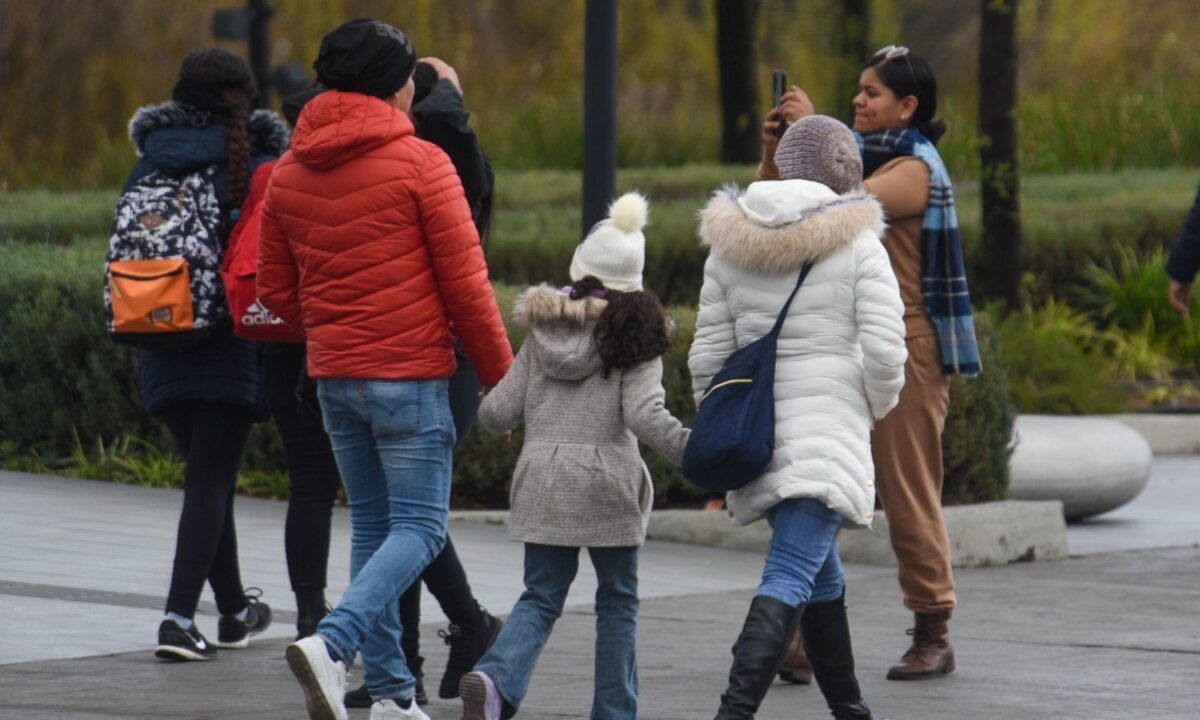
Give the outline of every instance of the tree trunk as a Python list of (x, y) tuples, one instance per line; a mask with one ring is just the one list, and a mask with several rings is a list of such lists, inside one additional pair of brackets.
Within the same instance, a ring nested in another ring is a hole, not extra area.
[(721, 160), (725, 163), (754, 163), (759, 160), (760, 150), (759, 138), (760, 120), (757, 113), (758, 99), (758, 86), (755, 37), (759, 0), (715, 0), (717, 20), (717, 54), (722, 115)]
[(839, 66), (837, 104), (839, 117), (848, 124), (852, 124), (854, 115), (852, 99), (857, 93), (861, 65), (870, 55), (873, 50), (870, 46), (869, 32), (870, 18), (870, 0), (841, 0), (841, 45), (839, 49), (841, 60)]
[(1018, 143), (1016, 123), (1018, 57), (1016, 39), (1017, 0), (982, 0), (982, 19), (980, 49), (979, 108), (981, 144), (981, 176), (983, 243), (987, 273), (983, 276), (984, 296), (1003, 300), (1010, 308), (1018, 305), (1021, 270), (1021, 254), (1018, 173)]

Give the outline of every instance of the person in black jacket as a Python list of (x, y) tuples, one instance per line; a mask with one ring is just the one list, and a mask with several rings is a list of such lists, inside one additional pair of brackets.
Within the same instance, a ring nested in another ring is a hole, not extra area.
[[(296, 588), (300, 635), (310, 635), (324, 613), (324, 568), (327, 562), (329, 513), (336, 491), (336, 465), (320, 420), (313, 383), (303, 376), (304, 347), (272, 342), (267, 349), (267, 383), (274, 413), (288, 451), (289, 469), (296, 483), (292, 459), (305, 458), (299, 473), (327, 479), (322, 482), (305, 482), (320, 491), (300, 506), (306, 521), (313, 526), (304, 538), (303, 522), (295, 523), (296, 547), (304, 550), (293, 559), (292, 540), (287, 543), (289, 565), (314, 568), (320, 560), (319, 587)], [(414, 71), (415, 94), (411, 113), (418, 137), (438, 145), (450, 158), (459, 174), (481, 241), (486, 242), (490, 218), (494, 176), (488, 160), (469, 124), (457, 72), (438, 58), (422, 58)], [(450, 629), (439, 633), (450, 646), (450, 657), (439, 687), (439, 696), (446, 699), (458, 697), (458, 682), (490, 646), (503, 623), (478, 605), (449, 534), (444, 548), (420, 576), (451, 622)], [(456, 348), (457, 368), (449, 383), (450, 404), (459, 443), (472, 427), (480, 400), (480, 385), (461, 345)], [(416, 582), (400, 598), (401, 625), (404, 629), (402, 647), (408, 665), (418, 683), (414, 697), (420, 705), (426, 704), (419, 639), (421, 584)], [(326, 89), (318, 85), (283, 100), (283, 112), (294, 127), (305, 104)], [(368, 708), (372, 702), (365, 684), (344, 696), (347, 707)], [(315, 408), (316, 418), (297, 423), (293, 421)], [(289, 535), (293, 512), (289, 506)], [(314, 546), (312, 537), (323, 540)]]
[(461, 86), (456, 70), (438, 58), (428, 57), (420, 59), (414, 73), (416, 92), (411, 113), (418, 137), (438, 145), (451, 159), (461, 180), (476, 225), (485, 248), (490, 224), (494, 177), (490, 162), (479, 145), (475, 132), (468, 124), (469, 114), (465, 107)]
[(1170, 254), (1166, 268), (1167, 273), (1171, 279), (1169, 293), (1169, 299), (1172, 306), (1179, 313), (1187, 315), (1189, 311), (1192, 284), (1200, 264), (1200, 189), (1197, 194), (1177, 241)]

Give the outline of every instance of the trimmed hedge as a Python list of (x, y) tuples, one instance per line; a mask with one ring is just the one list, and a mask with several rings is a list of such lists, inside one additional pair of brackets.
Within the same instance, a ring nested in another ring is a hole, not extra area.
[[(105, 339), (100, 298), (103, 245), (94, 238), (65, 248), (33, 243), (0, 243), (0, 397), (0, 437), (48, 461), (69, 457), (75, 446), (75, 430), (87, 448), (96, 437), (108, 442), (123, 435), (134, 435), (164, 449), (172, 448), (164, 429), (144, 415), (137, 388), (135, 352)], [(1004, 484), (993, 479), (1006, 471), (995, 464), (1007, 460), (997, 443), (999, 430), (980, 420), (996, 416), (994, 410), (1005, 392), (1002, 383), (982, 382), (955, 389), (954, 407), (963, 420), (951, 420), (947, 433), (947, 457), (974, 458), (947, 477), (947, 498), (964, 501), (1001, 498)], [(494, 508), (507, 506), (509, 480), (522, 444), (519, 431), (509, 443), (476, 427), (470, 432), (456, 456), (453, 502), (456, 507)], [(686, 356), (694, 334), (695, 312), (690, 308), (672, 307), (677, 329), (665, 358), (667, 406), (688, 425), (694, 412)], [(651, 451), (645, 455), (656, 484), (656, 506), (685, 507), (698, 505), (711, 496), (685, 480), (677, 469)], [(247, 472), (282, 470), (283, 457), (278, 435), (271, 423), (257, 424), (248, 445), (244, 468)], [(497, 286), (498, 299), (507, 316), (517, 288)], [(510, 337), (516, 347), (523, 339), (517, 328), (510, 326)], [(998, 371), (1000, 366), (985, 357), (985, 362)]]
[[(1128, 170), (1109, 174), (1027, 175), (1022, 178), (1023, 263), (1032, 277), (1027, 286), (1038, 302), (1066, 285), (1084, 285), (1090, 263), (1105, 264), (1125, 249), (1140, 255), (1172, 244), (1195, 194), (1200, 169)], [(493, 279), (520, 286), (563, 277), (581, 233), (580, 174), (562, 171), (497, 172), (494, 226), (487, 253)], [(697, 214), (713, 190), (730, 181), (745, 184), (754, 179), (752, 167), (703, 165), (664, 169), (633, 169), (618, 173), (618, 191), (639, 189), (652, 200), (647, 236), (646, 283), (669, 305), (692, 305), (697, 301), (705, 253), (696, 240)], [(70, 244), (74, 238), (106, 236), (111, 222), (115, 192), (86, 192), (55, 195), (42, 192), (0, 193), (0, 241)], [(979, 245), (980, 214), (977, 182), (965, 181), (956, 184), (956, 196), (969, 274), (975, 286), (987, 267)]]

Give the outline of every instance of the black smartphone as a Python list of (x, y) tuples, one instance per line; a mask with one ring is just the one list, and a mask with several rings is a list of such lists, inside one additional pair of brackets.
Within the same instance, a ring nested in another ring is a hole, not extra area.
[[(772, 108), (778, 108), (787, 89), (787, 74), (785, 70), (775, 70), (772, 75)], [(779, 120), (779, 124), (775, 132), (776, 136), (782, 136), (786, 130), (787, 124), (785, 120), (781, 117)]]

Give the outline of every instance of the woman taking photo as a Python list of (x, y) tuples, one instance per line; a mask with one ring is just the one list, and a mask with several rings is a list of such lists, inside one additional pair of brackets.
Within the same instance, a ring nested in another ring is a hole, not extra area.
[[(943, 468), (941, 437), (949, 405), (949, 375), (976, 376), (980, 370), (951, 184), (935, 145), (946, 129), (937, 116), (937, 83), (927, 62), (904, 47), (889, 46), (880, 50), (864, 64), (854, 102), (854, 126), (861, 150), (866, 188), (882, 203), (888, 223), (884, 244), (898, 280), (903, 301), (908, 359), (898, 407), (874, 427), (871, 440), (879, 495), (889, 521), (891, 543), (897, 557), (904, 603), (915, 615), (911, 647), (888, 673), (888, 679), (918, 679), (950, 673), (956, 667), (946, 625), (956, 604), (948, 538), (941, 511)], [(777, 178), (775, 131), (781, 121), (794, 121), (814, 113), (811, 102), (801, 88), (793, 87), (763, 125), (764, 158), (757, 171), (761, 179)]]

